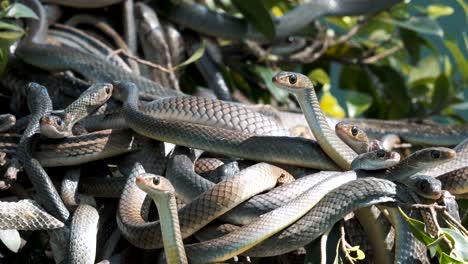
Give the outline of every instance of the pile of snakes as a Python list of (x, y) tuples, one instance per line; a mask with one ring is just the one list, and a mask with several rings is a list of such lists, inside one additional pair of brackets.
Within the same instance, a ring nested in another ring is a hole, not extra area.
[[(21, 2), (37, 13), (38, 19), (25, 19), (26, 34), (12, 50), (6, 70), (0, 81), (2, 92), (9, 102), (0, 118), (0, 152), (1, 156), (0, 199), (0, 262), (13, 260), (35, 240), (42, 255), (57, 263), (291, 263), (304, 260), (305, 250), (311, 242), (320, 241), (323, 262), (327, 260), (326, 237), (335, 224), (342, 227), (342, 244), (359, 245), (366, 254), (366, 263), (430, 263), (427, 247), (415, 238), (399, 208), (411, 217), (426, 222), (428, 235), (436, 236), (440, 227), (448, 224), (462, 228), (456, 199), (468, 198), (468, 127), (464, 125), (447, 127), (432, 123), (367, 119), (331, 119), (322, 113), (313, 84), (303, 74), (281, 71), (272, 78), (273, 84), (294, 96), (303, 112), (297, 113), (281, 111), (267, 105), (250, 105), (234, 101), (209, 49), (196, 65), (211, 89), (202, 89), (198, 95), (184, 94), (179, 72), (144, 67), (128, 57), (138, 56), (169, 69), (185, 60), (185, 50), (194, 52), (201, 44), (196, 34), (180, 34), (181, 28), (227, 39), (247, 39), (261, 41), (262, 35), (233, 18), (225, 20), (197, 4), (182, 4), (173, 10), (167, 21), (159, 19), (153, 8), (141, 2), (125, 1), (51, 1), (25, 0)], [(127, 12), (123, 37), (106, 23), (86, 13), (87, 8), (103, 8), (111, 5), (122, 5)], [(397, 1), (377, 1), (367, 8), (344, 1), (343, 5), (315, 8), (314, 16), (359, 14), (389, 7)], [(292, 14), (277, 23), (277, 36), (285, 36), (300, 25)], [(65, 10), (80, 10), (79, 14), (57, 24), (58, 5), (68, 5)], [(421, 147), (404, 154), (391, 150), (405, 144)], [(106, 34), (106, 41), (77, 25)], [(127, 56), (117, 56), (116, 49), (122, 50)], [(296, 133), (298, 126), (305, 132)]]

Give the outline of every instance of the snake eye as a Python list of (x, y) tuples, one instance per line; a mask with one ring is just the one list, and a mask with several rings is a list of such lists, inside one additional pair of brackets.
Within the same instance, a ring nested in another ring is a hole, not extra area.
[(378, 158), (382, 158), (385, 157), (385, 150), (378, 150), (376, 154)]
[(295, 74), (291, 74), (289, 77), (289, 83), (291, 84), (295, 84), (297, 81), (297, 76)]
[(110, 87), (108, 86), (106, 86), (105, 90), (106, 94), (109, 94), (110, 92)]
[(56, 122), (58, 126), (62, 126), (62, 122), (61, 119), (57, 119)]
[(419, 185), (420, 191), (424, 192), (425, 193), (429, 191), (430, 189), (430, 183), (426, 181), (420, 181)]
[(440, 158), (441, 155), (439, 151), (435, 150), (432, 150), (430, 154), (432, 158), (436, 159)]
[(351, 129), (351, 132), (353, 136), (356, 136), (358, 132), (358, 128), (355, 126), (354, 125)]
[(158, 177), (154, 177), (153, 180), (152, 179), (154, 185), (159, 185), (160, 183), (160, 178)]

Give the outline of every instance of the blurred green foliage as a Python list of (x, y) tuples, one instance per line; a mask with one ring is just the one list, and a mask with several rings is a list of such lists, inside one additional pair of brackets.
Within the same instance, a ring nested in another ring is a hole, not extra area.
[[(438, 121), (451, 124), (468, 121), (468, 105), (465, 101), (468, 85), (468, 62), (466, 58), (468, 52), (467, 19), (460, 21), (460, 33), (465, 41), (461, 44), (445, 34), (444, 29), (438, 22), (441, 18), (452, 15), (455, 8), (463, 10), (468, 18), (468, 8), (465, 1), (459, 0), (449, 5), (443, 1), (425, 6), (404, 2), (396, 5), (389, 10), (361, 17), (334, 17), (318, 18), (316, 23), (297, 34), (313, 43), (332, 39), (332, 44), (325, 48), (315, 61), (304, 63), (275, 60), (270, 56), (245, 60), (231, 60), (225, 66), (225, 72), (233, 87), (242, 91), (254, 101), (282, 105), (292, 103), (292, 99), (271, 85), (269, 77), (281, 69), (298, 71), (308, 75), (316, 82), (319, 89), (323, 88), (322, 106), (327, 114), (338, 117), (346, 115), (352, 117), (369, 117), (385, 119), (422, 118), (431, 117)], [(274, 37), (274, 17), (286, 13), (299, 4), (295, 1), (273, 0), (234, 1), (225, 0), (221, 1), (205, 1), (210, 8), (224, 11), (232, 15), (243, 17), (256, 29), (261, 32), (270, 40)], [(440, 39), (446, 48), (442, 49), (433, 44), (433, 37)], [(338, 40), (348, 34), (353, 30), (357, 30), (345, 41)], [(222, 45), (229, 45), (230, 41), (224, 41)]]
[(37, 19), (36, 15), (31, 9), (24, 5), (19, 3), (11, 3), (7, 0), (5, 0), (0, 2), (0, 73), (4, 71), (7, 61), (8, 48), (24, 34), (25, 32), (23, 28), (14, 23), (13, 19), (26, 18), (33, 18)]

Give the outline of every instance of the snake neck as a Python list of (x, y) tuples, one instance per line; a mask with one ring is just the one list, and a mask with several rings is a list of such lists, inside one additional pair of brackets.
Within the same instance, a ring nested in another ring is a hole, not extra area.
[(166, 199), (161, 199), (163, 200), (153, 198), (154, 202), (156, 203), (160, 220), (162, 234), (165, 254), (167, 263), (188, 263), (187, 260), (185, 250), (183, 245), (183, 241), (180, 229), (177, 206), (175, 197), (176, 196), (172, 195)]
[(308, 123), (308, 124), (319, 144), (324, 151), (329, 156), (343, 169), (348, 170), (351, 168), (350, 164), (357, 154), (337, 136), (334, 130), (329, 126), (325, 116), (322, 111), (316, 94), (314, 89), (306, 88), (294, 93), (297, 99)]
[(46, 16), (44, 8), (41, 3), (37, 0), (23, 0), (19, 2), (24, 3), (27, 7), (31, 8), (37, 15), (39, 19), (26, 19), (26, 23), (29, 28), (29, 34), (23, 39), (21, 43), (27, 44), (34, 43), (46, 43), (47, 27), (48, 27), (47, 22)]

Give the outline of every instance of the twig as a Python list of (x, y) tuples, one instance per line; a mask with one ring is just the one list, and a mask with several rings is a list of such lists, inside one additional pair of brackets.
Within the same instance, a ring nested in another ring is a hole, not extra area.
[(403, 46), (400, 44), (397, 45), (373, 56), (368, 57), (364, 59), (362, 59), (362, 63), (367, 64), (372, 64), (393, 54), (400, 50)]
[(435, 204), (414, 204), (402, 203), (398, 203), (399, 206), (412, 209), (431, 209), (431, 208), (442, 211), (446, 209), (446, 206), (439, 205)]
[(321, 264), (326, 264), (327, 262), (327, 252), (326, 247), (327, 249), (327, 244), (328, 236), (332, 228), (329, 228), (329, 229), (325, 231), (321, 237), (320, 242), (320, 248)]
[(348, 251), (348, 247), (351, 247), (347, 241), (346, 242), (345, 235), (346, 235), (344, 225), (342, 220), (340, 226), (340, 231), (341, 235), (340, 240), (342, 250), (344, 253), (347, 260), (352, 264), (354, 264), (355, 263), (353, 259), (350, 255)]
[(107, 59), (109, 59), (119, 54), (122, 54), (131, 59), (137, 61), (137, 62), (150, 67), (157, 69), (166, 73), (172, 73), (174, 72), (174, 68), (168, 69), (160, 65), (156, 64), (150, 62), (139, 58), (135, 56), (128, 53), (122, 49), (118, 49), (114, 51), (107, 56)]
[(468, 230), (455, 219), (446, 211), (448, 210), (444, 210), (443, 213), (444, 217), (445, 217), (453, 224), (458, 228), (467, 236), (468, 236)]

